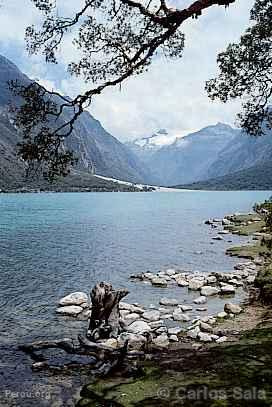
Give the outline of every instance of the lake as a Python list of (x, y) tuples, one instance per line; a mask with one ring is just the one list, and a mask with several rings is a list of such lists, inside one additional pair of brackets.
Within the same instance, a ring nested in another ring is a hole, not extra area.
[[(78, 335), (78, 330), (83, 329), (82, 323), (57, 316), (55, 311), (58, 300), (63, 296), (73, 291), (84, 291), (89, 292), (95, 283), (104, 280), (112, 282), (115, 287), (129, 287), (130, 293), (126, 299), (130, 302), (136, 301), (146, 305), (158, 302), (165, 292), (163, 288), (156, 288), (129, 280), (129, 276), (136, 273), (160, 270), (168, 266), (177, 266), (185, 270), (216, 271), (229, 271), (237, 261), (224, 255), (226, 248), (249, 239), (231, 236), (232, 242), (213, 242), (211, 238), (217, 233), (204, 224), (204, 220), (213, 217), (222, 217), (227, 214), (239, 211), (250, 211), (254, 203), (269, 198), (271, 192), (225, 192), (179, 191), (178, 192), (140, 193), (86, 193), (0, 194), (0, 222), (1, 226), (0, 243), (0, 265), (1, 281), (0, 294), (1, 316), (1, 343), (6, 345), (46, 337), (61, 337), (65, 335)], [(187, 289), (179, 288), (172, 291), (171, 296), (178, 296), (181, 300)]]

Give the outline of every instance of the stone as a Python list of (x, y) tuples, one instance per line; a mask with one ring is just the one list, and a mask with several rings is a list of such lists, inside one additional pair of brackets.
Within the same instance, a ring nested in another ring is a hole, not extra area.
[(242, 312), (242, 308), (239, 305), (231, 303), (226, 303), (224, 307), (224, 311), (229, 314), (231, 313), (236, 315), (241, 313)]
[(167, 281), (165, 279), (158, 277), (156, 277), (151, 280), (152, 285), (162, 287), (167, 287)]
[(184, 279), (184, 277), (176, 277), (175, 280), (178, 285), (178, 286), (182, 287), (186, 287), (189, 286), (189, 282)]
[(121, 311), (126, 310), (124, 311), (129, 311), (129, 312), (141, 314), (145, 312), (146, 311), (138, 306), (133, 305), (128, 303), (122, 302), (119, 303), (119, 308)]
[(156, 310), (152, 310), (152, 311), (143, 312), (145, 313), (142, 315), (143, 318), (148, 320), (151, 321), (158, 321), (160, 318), (160, 312)]
[(192, 329), (187, 332), (187, 336), (188, 336), (193, 339), (197, 339), (198, 335), (200, 332), (200, 330), (199, 326), (196, 326), (196, 327)]
[(208, 284), (212, 284), (217, 282), (217, 280), (216, 276), (208, 276), (207, 278), (207, 282)]
[(88, 297), (86, 293), (82, 292), (74, 292), (64, 297), (59, 301), (59, 305), (63, 306), (76, 305), (80, 305), (86, 303), (88, 303)]
[(212, 334), (211, 337), (213, 341), (215, 341), (219, 339), (220, 337), (217, 335)]
[(195, 309), (197, 310), (195, 311), (202, 312), (208, 311), (207, 310), (207, 308), (205, 307), (200, 307)]
[(227, 341), (229, 339), (225, 336), (223, 336), (219, 338), (216, 340), (216, 343), (222, 343)]
[(159, 320), (157, 321), (153, 321), (149, 323), (149, 326), (153, 329), (154, 329), (164, 326), (164, 322), (163, 320)]
[(144, 321), (138, 320), (129, 325), (127, 329), (128, 329), (129, 332), (136, 334), (141, 334), (146, 333), (151, 331), (151, 327)]
[(222, 319), (226, 318), (228, 315), (226, 312), (222, 311), (223, 312), (219, 312), (217, 315), (217, 318)]
[(204, 332), (212, 333), (213, 331), (213, 327), (209, 325), (209, 324), (202, 321), (201, 320), (199, 327), (200, 325), (200, 329)]
[(172, 299), (166, 298), (165, 297), (161, 299), (159, 303), (162, 305), (167, 306), (176, 306), (178, 305), (178, 301), (176, 299)]
[(56, 312), (59, 314), (71, 316), (76, 316), (82, 312), (83, 310), (83, 308), (79, 306), (74, 305), (70, 305), (68, 306), (62, 306), (58, 308), (57, 308)]
[(224, 240), (222, 236), (219, 235), (211, 238), (214, 240), (220, 241)]
[(118, 338), (118, 346), (122, 347), (125, 343), (127, 339), (128, 341), (128, 345), (129, 349), (135, 349), (139, 350), (144, 346), (147, 341), (147, 340), (143, 335), (124, 332), (120, 334)]
[(188, 288), (191, 290), (199, 290), (204, 286), (206, 282), (205, 280), (193, 278), (193, 279), (190, 280)]
[(177, 335), (179, 334), (184, 330), (180, 327), (172, 327), (174, 328), (169, 328), (168, 330), (168, 334), (171, 335)]
[(159, 333), (157, 334), (167, 333), (168, 332), (167, 327), (163, 326), (160, 327), (156, 329), (156, 334)]
[(221, 294), (234, 294), (235, 292), (235, 287), (233, 285), (229, 285), (230, 284), (226, 285), (225, 284), (222, 288), (221, 286)]
[(174, 342), (178, 342), (179, 340), (179, 338), (175, 335), (170, 335), (169, 338), (170, 341)]
[(190, 321), (190, 320), (189, 316), (183, 313), (180, 309), (175, 309), (177, 310), (174, 310), (173, 314), (173, 318), (175, 321), (179, 321), (186, 322)]
[(219, 233), (217, 234), (221, 235), (225, 235), (229, 234), (229, 231), (227, 230), (222, 230), (217, 232)]
[(231, 279), (233, 280), (229, 280), (229, 283), (238, 287), (239, 286), (243, 286), (243, 282), (235, 279)]
[(195, 305), (196, 304), (199, 305), (205, 304), (207, 301), (207, 297), (205, 296), (201, 296), (197, 298), (194, 300)]
[(169, 276), (172, 276), (176, 274), (176, 271), (173, 269), (167, 269), (165, 273)]
[(211, 296), (215, 295), (219, 293), (219, 291), (216, 287), (210, 286), (206, 285), (208, 286), (203, 286), (201, 289), (201, 295), (204, 296)]
[(143, 274), (144, 278), (149, 279), (147, 280), (152, 280), (155, 276), (153, 273), (147, 272)]
[(223, 226), (227, 226), (231, 225), (231, 221), (225, 218), (222, 220), (222, 224)]
[(130, 324), (140, 318), (139, 314), (135, 313), (129, 313), (129, 314), (124, 317), (126, 318), (124, 318), (126, 323)]
[(211, 219), (209, 219), (204, 222), (206, 225), (212, 225), (213, 224), (213, 220)]
[(161, 347), (168, 347), (169, 345), (169, 340), (167, 335), (165, 334), (161, 334), (163, 335), (160, 335), (153, 340), (153, 342), (156, 346)]
[(179, 307), (183, 312), (192, 311), (193, 307), (192, 306), (182, 305), (184, 304), (180, 305), (179, 306)]
[(210, 335), (207, 333), (199, 332), (198, 337), (199, 340), (203, 342), (212, 342), (212, 338), (211, 335)]
[(255, 281), (255, 276), (253, 275), (251, 275), (247, 277), (246, 282), (249, 284), (253, 284)]
[(172, 311), (169, 311), (172, 309), (169, 308), (165, 308), (161, 307), (157, 310), (162, 314), (163, 317), (165, 313), (166, 314), (170, 314), (168, 313)]

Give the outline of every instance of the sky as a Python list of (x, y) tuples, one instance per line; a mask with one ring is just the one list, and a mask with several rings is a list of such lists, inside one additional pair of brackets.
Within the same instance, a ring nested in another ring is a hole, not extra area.
[[(189, 20), (182, 26), (185, 34), (185, 47), (183, 57), (178, 60), (170, 61), (163, 58), (156, 58), (148, 72), (134, 78), (130, 78), (122, 85), (122, 89), (116, 88), (108, 89), (101, 95), (96, 98), (89, 109), (91, 114), (113, 135), (122, 141), (132, 140), (141, 137), (146, 137), (161, 129), (166, 129), (170, 135), (180, 137), (206, 126), (220, 122), (235, 125), (236, 114), (239, 112), (240, 102), (236, 101), (225, 104), (210, 101), (204, 89), (205, 81), (216, 76), (217, 71), (216, 58), (218, 53), (224, 50), (230, 42), (237, 42), (247, 26), (249, 21), (249, 12), (254, 0), (238, 0), (228, 8), (215, 6), (205, 11), (201, 17), (196, 20)], [(76, 52), (71, 45), (71, 35), (67, 37), (58, 55), (59, 64), (57, 66), (46, 64), (42, 56), (29, 56), (25, 50), (24, 33), (25, 27), (32, 24), (39, 25), (42, 16), (33, 5), (32, 0), (0, 0), (0, 53), (11, 60), (25, 73), (30, 77), (38, 80), (50, 89), (55, 89), (67, 95), (74, 96), (86, 89), (88, 85), (81, 80), (70, 76), (67, 72), (67, 64), (75, 58)], [(61, 15), (71, 15), (75, 5), (84, 0), (57, 0)], [(168, 0), (168, 4), (180, 9), (193, 2), (192, 0)]]

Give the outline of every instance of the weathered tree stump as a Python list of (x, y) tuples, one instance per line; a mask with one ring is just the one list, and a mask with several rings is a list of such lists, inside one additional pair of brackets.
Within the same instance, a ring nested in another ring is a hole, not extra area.
[(122, 332), (122, 322), (119, 309), (119, 302), (130, 292), (126, 289), (114, 290), (110, 283), (100, 282), (92, 290), (90, 294), (92, 303), (92, 309), (87, 336), (95, 341), (100, 339), (115, 338)]

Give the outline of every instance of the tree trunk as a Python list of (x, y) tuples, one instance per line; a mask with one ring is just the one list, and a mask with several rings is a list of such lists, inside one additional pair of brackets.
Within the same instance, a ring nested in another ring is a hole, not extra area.
[(100, 282), (91, 290), (92, 311), (90, 319), (89, 328), (87, 334), (88, 337), (95, 341), (99, 339), (116, 338), (122, 330), (119, 307), (119, 302), (129, 293), (127, 289), (114, 290), (110, 283)]

